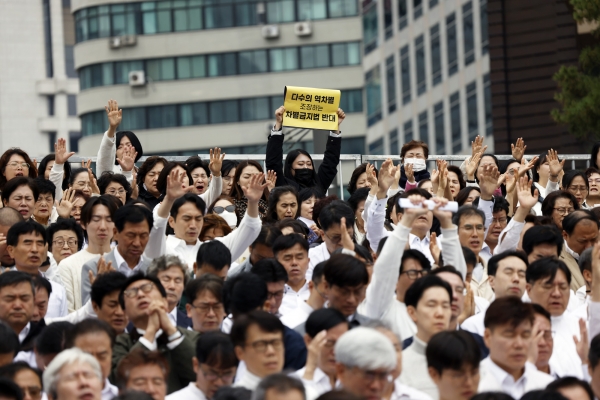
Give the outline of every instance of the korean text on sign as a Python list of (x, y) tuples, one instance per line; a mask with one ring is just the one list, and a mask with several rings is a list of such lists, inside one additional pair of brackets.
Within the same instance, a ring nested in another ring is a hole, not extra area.
[(285, 112), (283, 118), (283, 126), (336, 131), (338, 128), (338, 121), (337, 112), (340, 100), (340, 90), (335, 90), (285, 86), (284, 101)]

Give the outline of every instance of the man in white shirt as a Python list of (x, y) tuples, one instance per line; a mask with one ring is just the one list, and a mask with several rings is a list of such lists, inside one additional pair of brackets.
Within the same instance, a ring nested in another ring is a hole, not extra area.
[(564, 218), (562, 223), (563, 231), (564, 245), (560, 255), (560, 259), (565, 262), (570, 271), (572, 276), (570, 286), (575, 293), (580, 287), (585, 286), (585, 281), (579, 269), (577, 262), (581, 253), (586, 249), (593, 246), (600, 236), (599, 232), (600, 224), (596, 216), (590, 210), (576, 210)]
[[(47, 245), (45, 228), (40, 224), (32, 220), (27, 220), (13, 225), (9, 230), (7, 236), (7, 250), (10, 255), (15, 261), (15, 265), (13, 269), (26, 273), (32, 276), (44, 276), (39, 268), (47, 256)], [(48, 308), (46, 314), (49, 318), (62, 317), (68, 315), (67, 306), (67, 295), (63, 286), (54, 282), (50, 281), (52, 288), (48, 302)]]
[[(166, 249), (162, 254), (170, 254), (179, 256), (188, 266), (191, 272), (196, 259), (198, 250), (203, 243), (198, 239), (202, 226), (206, 205), (202, 198), (189, 192), (193, 188), (188, 186), (187, 174), (183, 173), (179, 174), (175, 168), (168, 177), (166, 194), (161, 204), (154, 209), (154, 227), (156, 231), (163, 239), (160, 247)], [(258, 210), (258, 203), (262, 196), (267, 184), (260, 184), (265, 179), (261, 173), (252, 177), (247, 187), (243, 187), (244, 193), (248, 201), (247, 211), (238, 228), (226, 236), (214, 239), (224, 243), (230, 249), (232, 260), (238, 259), (254, 241), (260, 232), (262, 222), (259, 217)], [(174, 235), (164, 236), (167, 223), (174, 229)]]
[(108, 379), (111, 372), (112, 348), (115, 338), (114, 333), (109, 325), (102, 321), (95, 319), (87, 319), (76, 324), (70, 332), (66, 346), (67, 348), (76, 347), (87, 353), (91, 354), (98, 362), (102, 371), (103, 387), (101, 395), (103, 400), (111, 400), (118, 395), (118, 391), (117, 387), (111, 384)]
[(219, 388), (224, 386), (231, 385), (235, 376), (238, 363), (235, 353), (233, 345), (229, 336), (221, 332), (213, 331), (200, 336), (196, 344), (196, 352), (193, 361), (194, 368), (196, 372), (196, 380), (189, 383), (187, 387), (173, 393), (166, 397), (167, 400), (206, 400), (212, 399)]
[(147, 272), (147, 276), (153, 276), (160, 280), (167, 293), (167, 300), (168, 306), (167, 310), (169, 318), (174, 325), (187, 329), (192, 327), (192, 322), (190, 318), (178, 308), (179, 303), (183, 294), (184, 289), (190, 279), (190, 275), (187, 266), (183, 261), (176, 256), (168, 255), (164, 255), (153, 260), (149, 266)]
[(301, 235), (295, 234), (288, 235), (283, 235), (276, 239), (273, 245), (273, 250), (275, 257), (287, 272), (288, 278), (284, 288), (284, 297), (279, 311), (282, 316), (295, 313), (300, 304), (306, 301), (310, 295), (309, 286), (309, 282), (306, 278), (306, 273), (309, 263), (308, 251), (309, 253), (309, 244)]
[(321, 262), (315, 266), (312, 276), (312, 280), (308, 282), (309, 291), (309, 295), (307, 300), (298, 303), (298, 307), (291, 313), (282, 316), (281, 319), (285, 326), (293, 329), (305, 323), (310, 314), (314, 311), (323, 308), (327, 299), (325, 296), (325, 281), (323, 277), (324, 267), (325, 262)]
[(33, 339), (45, 325), (43, 320), (37, 323), (31, 321), (34, 307), (34, 289), (31, 276), (22, 272), (14, 271), (8, 271), (0, 274), (0, 320), (10, 326), (17, 335), (22, 346), (31, 341), (31, 349), (33, 346)]
[(211, 274), (219, 277), (224, 280), (227, 276), (232, 262), (230, 250), (221, 241), (216, 240), (206, 242), (199, 248), (194, 265), (194, 276), (199, 277), (206, 274)]
[[(516, 296), (521, 299), (526, 288), (526, 272), (528, 264), (526, 259), (522, 252), (512, 251), (507, 251), (502, 253), (495, 255), (488, 261), (488, 273), (490, 285), (494, 291), (494, 298), (496, 299), (508, 296)], [(484, 323), (485, 313), (479, 313), (468, 318), (461, 324), (461, 328), (470, 332), (483, 336), (485, 329)]]
[[(153, 217), (151, 211), (138, 205), (126, 205), (119, 208), (114, 214), (112, 220), (114, 225), (112, 235), (117, 244), (108, 254), (102, 256), (106, 264), (111, 264), (113, 268), (128, 277), (138, 272), (145, 273), (151, 261), (144, 253), (149, 240), (151, 228), (153, 224)], [(81, 300), (84, 305), (89, 299), (91, 289), (90, 274), (97, 275), (101, 256), (95, 256), (95, 258), (86, 262), (83, 266), (80, 279), (81, 283)]]
[(81, 297), (81, 281), (83, 265), (97, 256), (102, 255), (111, 251), (110, 243), (112, 239), (114, 226), (113, 217), (120, 204), (119, 200), (110, 195), (102, 195), (98, 197), (93, 197), (88, 200), (82, 208), (80, 222), (82, 227), (86, 230), (88, 242), (87, 247), (63, 260), (58, 265), (60, 277), (66, 290), (68, 305), (68, 313), (73, 312), (82, 307), (83, 303)]
[(252, 391), (256, 389), (261, 379), (265, 377), (282, 371), (284, 363), (284, 326), (277, 317), (266, 312), (257, 310), (236, 317), (231, 330), (230, 337), (235, 349), (236, 358), (245, 363), (247, 369), (242, 378), (233, 386), (240, 386)]
[(552, 321), (552, 329), (555, 333), (553, 338), (560, 346), (555, 347), (550, 362), (563, 371), (557, 371), (558, 376), (569, 375), (583, 379), (582, 366), (582, 360), (578, 354), (577, 346), (574, 341), (575, 336), (578, 340), (580, 336), (580, 328), (578, 319), (567, 310), (570, 294), (571, 275), (569, 269), (565, 263), (559, 259), (547, 257), (535, 261), (527, 267), (527, 292), (532, 303), (536, 303), (542, 306), (550, 313)]
[(533, 329), (534, 315), (532, 306), (515, 296), (505, 296), (494, 301), (486, 311), (484, 341), (490, 351), (490, 355), (480, 363), (480, 379), (478, 392), (501, 391), (515, 398), (520, 398), (523, 394), (532, 390), (544, 389), (553, 380), (551, 376), (537, 370), (536, 366), (527, 362), (528, 352), (533, 339)]

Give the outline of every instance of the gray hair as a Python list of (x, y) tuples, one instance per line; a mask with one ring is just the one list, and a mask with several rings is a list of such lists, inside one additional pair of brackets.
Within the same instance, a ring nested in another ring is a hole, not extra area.
[(361, 327), (357, 327), (342, 335), (337, 342), (334, 349), (336, 361), (349, 368), (356, 367), (362, 370), (372, 370), (382, 368), (393, 370), (396, 366), (397, 360), (395, 350), (390, 340), (383, 334), (371, 328)]
[(184, 277), (184, 287), (189, 280), (191, 276), (187, 263), (177, 256), (173, 255), (163, 255), (153, 259), (147, 270), (147, 275), (157, 277), (158, 273), (165, 271), (174, 266), (178, 267), (182, 270)]
[(59, 375), (62, 368), (67, 365), (75, 363), (87, 363), (92, 367), (100, 382), (102, 382), (102, 374), (100, 366), (95, 357), (77, 348), (70, 348), (59, 353), (50, 363), (46, 368), (43, 374), (43, 386), (46, 392), (52, 395), (53, 398), (57, 398), (54, 393), (56, 389), (56, 385), (59, 379)]
[(383, 330), (389, 331), (391, 333), (395, 336), (400, 344), (401, 346), (403, 341), (401, 336), (399, 332), (394, 332), (394, 331), (389, 324), (383, 321), (379, 320), (373, 320), (362, 326), (375, 329), (380, 331)]
[(293, 390), (297, 390), (302, 394), (302, 398), (306, 400), (306, 392), (303, 383), (298, 379), (283, 373), (278, 373), (267, 376), (262, 380), (253, 392), (251, 400), (266, 400), (266, 391), (272, 389), (281, 394), (287, 393)]

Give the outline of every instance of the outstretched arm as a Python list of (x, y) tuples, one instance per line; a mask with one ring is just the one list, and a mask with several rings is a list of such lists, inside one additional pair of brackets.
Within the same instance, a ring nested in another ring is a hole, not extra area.
[(282, 128), (283, 115), (286, 109), (281, 105), (275, 112), (276, 121), (268, 139), (265, 164), (267, 170), (273, 170), (276, 174), (277, 177), (276, 182), (276, 186), (285, 186), (286, 182), (283, 169), (283, 146), (284, 138)]
[(118, 108), (117, 101), (111, 99), (105, 107), (109, 126), (102, 139), (97, 156), (96, 167), (96, 173), (98, 177), (102, 175), (103, 172), (112, 171), (116, 156), (115, 134), (118, 126), (121, 122), (122, 118), (122, 110)]

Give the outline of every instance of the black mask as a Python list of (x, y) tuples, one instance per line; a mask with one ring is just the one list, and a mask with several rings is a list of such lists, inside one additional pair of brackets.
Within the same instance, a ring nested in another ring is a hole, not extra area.
[(301, 169), (294, 169), (295, 173), (294, 177), (297, 182), (302, 185), (307, 186), (308, 186), (312, 184), (313, 174), (313, 170), (308, 168), (305, 168)]

